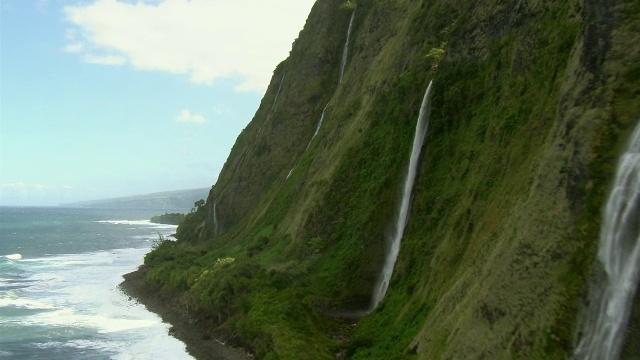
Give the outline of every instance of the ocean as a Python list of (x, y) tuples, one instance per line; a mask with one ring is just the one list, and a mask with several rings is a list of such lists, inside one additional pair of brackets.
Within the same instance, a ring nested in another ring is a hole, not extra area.
[(47, 207), (0, 207), (0, 359), (193, 359), (187, 353), (183, 343), (168, 335), (169, 325), (121, 292), (117, 285), (122, 282), (122, 275), (135, 270), (143, 261), (144, 257), (159, 234), (166, 236), (175, 232), (175, 226), (151, 224), (148, 219), (165, 211), (142, 211)]

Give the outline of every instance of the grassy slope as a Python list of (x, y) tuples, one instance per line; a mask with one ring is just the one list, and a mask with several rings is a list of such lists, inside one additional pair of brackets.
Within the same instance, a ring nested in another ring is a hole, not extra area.
[[(318, 0), (288, 59), (275, 70), (273, 80), (255, 117), (240, 136), (205, 206), (189, 216), (178, 232), (179, 244), (167, 243), (146, 257), (149, 281), (193, 304), (253, 349), (260, 358), (329, 358), (346, 347), (352, 358), (563, 358), (571, 345), (573, 326), (597, 237), (599, 212), (617, 150), (640, 112), (633, 100), (638, 95), (637, 52), (621, 52), (637, 38), (636, 20), (627, 17), (638, 9), (614, 7), (595, 0), (574, 6), (537, 1), (524, 5), (493, 1), (472, 2), (387, 0), (358, 2), (347, 69), (342, 85), (337, 83), (342, 46), (351, 12), (335, 0)], [(393, 215), (422, 95), (430, 77), (435, 79), (431, 122), (408, 227), (387, 299), (353, 330), (321, 313), (366, 307), (385, 249), (384, 233)], [(434, 46), (446, 48), (446, 56), (435, 70), (426, 55)], [(212, 236), (212, 205), (215, 201), (224, 232)], [(329, 102), (321, 131), (305, 152), (325, 103)], [(619, 22), (608, 27), (594, 20), (611, 11)], [(610, 42), (596, 49), (590, 40), (604, 37)], [(612, 27), (625, 25), (624, 31), (610, 37)], [(283, 75), (285, 80), (276, 104), (274, 98)], [(341, 341), (345, 333), (352, 338), (348, 345)]]

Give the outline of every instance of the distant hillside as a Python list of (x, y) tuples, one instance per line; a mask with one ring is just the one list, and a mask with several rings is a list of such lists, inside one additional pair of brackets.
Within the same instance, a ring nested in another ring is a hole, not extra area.
[(60, 206), (77, 207), (106, 208), (109, 209), (145, 209), (164, 210), (191, 209), (196, 201), (207, 198), (209, 190), (208, 188), (194, 189), (171, 191), (123, 197), (79, 202), (60, 204)]

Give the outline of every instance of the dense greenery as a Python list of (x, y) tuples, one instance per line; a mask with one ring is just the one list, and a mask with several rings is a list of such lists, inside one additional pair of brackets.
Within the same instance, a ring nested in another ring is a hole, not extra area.
[[(640, 88), (640, 71), (633, 65), (640, 55), (619, 50), (638, 39), (637, 5), (625, 1), (608, 33), (591, 34), (606, 27), (591, 26), (610, 10), (604, 2), (588, 2), (590, 13), (566, 3), (516, 5), (491, 2), (386, 0), (362, 1), (318, 0), (288, 59), (279, 65), (256, 116), (239, 137), (207, 201), (198, 202), (177, 229), (177, 242), (164, 241), (145, 258), (148, 282), (192, 305), (262, 359), (329, 359), (339, 355), (357, 359), (436, 358), (509, 358), (564, 359), (570, 354), (580, 300), (585, 293), (598, 234), (600, 211), (620, 146), (640, 114), (640, 105), (633, 101)], [(422, 96), (430, 79), (434, 84), (429, 130), (414, 191), (412, 210), (386, 300), (353, 327), (347, 318), (366, 312), (386, 249), (385, 235), (392, 224)], [(356, 12), (345, 80), (337, 83), (345, 31), (354, 8)], [(322, 129), (310, 143), (319, 117), (328, 101)], [(594, 36), (609, 40), (607, 47), (591, 47)], [(616, 55), (604, 61), (607, 50)]]
[(184, 219), (186, 215), (181, 213), (165, 213), (165, 214), (153, 216), (150, 220), (152, 223), (165, 224), (176, 225), (180, 225)]

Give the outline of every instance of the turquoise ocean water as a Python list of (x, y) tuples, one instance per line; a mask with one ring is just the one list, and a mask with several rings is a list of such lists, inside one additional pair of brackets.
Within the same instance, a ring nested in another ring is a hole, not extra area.
[(153, 241), (158, 238), (158, 234), (169, 235), (175, 231), (175, 226), (152, 224), (146, 219), (165, 211), (104, 210), (76, 208), (0, 207), (0, 359), (192, 359), (185, 351), (184, 344), (167, 335), (169, 325), (161, 322), (160, 318), (124, 295), (117, 286), (122, 280), (122, 275), (134, 270), (141, 264)]

